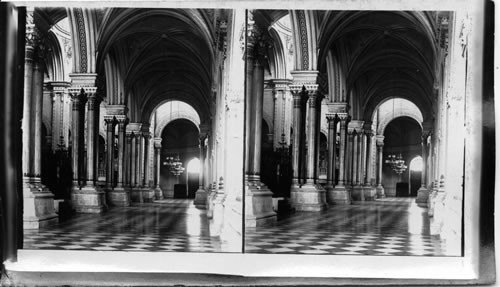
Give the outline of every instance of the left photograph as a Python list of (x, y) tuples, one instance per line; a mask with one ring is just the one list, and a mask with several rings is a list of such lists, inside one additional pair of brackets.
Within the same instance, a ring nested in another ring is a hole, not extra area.
[(171, 252), (242, 252), (243, 127), (244, 123), (244, 65), (242, 43), (244, 20), (232, 10), (212, 9), (186, 9), (26, 7), (26, 40), (24, 50), (24, 81), (22, 127), (23, 215), (23, 249)]

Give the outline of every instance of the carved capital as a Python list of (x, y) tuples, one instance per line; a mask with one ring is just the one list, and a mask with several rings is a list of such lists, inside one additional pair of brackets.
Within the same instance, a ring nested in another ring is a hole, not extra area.
[(376, 143), (377, 147), (383, 147), (384, 145), (384, 139), (385, 137), (381, 135), (377, 135), (376, 138)]

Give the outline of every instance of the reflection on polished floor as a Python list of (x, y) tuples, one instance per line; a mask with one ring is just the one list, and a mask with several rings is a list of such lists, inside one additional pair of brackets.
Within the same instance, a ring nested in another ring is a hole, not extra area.
[(149, 203), (135, 204), (129, 207), (114, 207), (103, 214), (78, 214), (68, 220), (53, 226), (36, 230), (24, 230), (24, 249), (78, 250), (121, 251), (146, 251), (197, 252), (226, 252), (233, 249), (230, 242), (224, 242), (210, 232), (210, 223), (206, 215), (206, 211), (198, 209), (194, 206), (192, 200), (176, 199), (167, 199)]
[(431, 236), (429, 230), (429, 219), (427, 213), (427, 208), (418, 207), (415, 202), (415, 198), (386, 198), (375, 201), (357, 202), (352, 205), (341, 206), (343, 205), (333, 206), (324, 212), (316, 213), (308, 213), (298, 212), (270, 226), (254, 228), (246, 228), (245, 239), (245, 252), (251, 253), (316, 254), (360, 255), (435, 256), (446, 256), (446, 248), (437, 236)]

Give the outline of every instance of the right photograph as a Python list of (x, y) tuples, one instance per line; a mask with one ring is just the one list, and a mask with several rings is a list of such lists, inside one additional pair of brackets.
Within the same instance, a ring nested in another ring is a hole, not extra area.
[(471, 99), (468, 59), (471, 16), (462, 11), (342, 11), (296, 10), (248, 10), (246, 37), (245, 198), (245, 253), (408, 256), (463, 256), (463, 199), (467, 196), (468, 176), (467, 157), (472, 156), (467, 144), (471, 139), (468, 125), (473, 117), (481, 118), (467, 104)]

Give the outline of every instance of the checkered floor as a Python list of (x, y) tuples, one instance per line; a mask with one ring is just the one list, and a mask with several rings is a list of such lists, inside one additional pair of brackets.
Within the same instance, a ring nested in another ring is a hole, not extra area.
[(429, 222), (426, 208), (417, 207), (413, 198), (388, 198), (370, 202), (357, 202), (352, 205), (344, 206), (332, 206), (326, 211), (317, 213), (305, 212), (297, 212), (271, 226), (255, 228), (247, 228), (245, 235), (245, 252), (252, 253), (317, 254), (382, 255), (411, 256), (446, 256), (446, 250), (444, 245), (438, 237), (429, 235)]
[(184, 252), (227, 252), (227, 244), (221, 241), (219, 237), (211, 236), (206, 211), (195, 208), (192, 200), (184, 200), (171, 199), (149, 203), (139, 204), (128, 207), (115, 207), (102, 214), (77, 214), (69, 220), (60, 223), (56, 225), (38, 230), (24, 230), (24, 249), (78, 250), (117, 251), (161, 251)]

